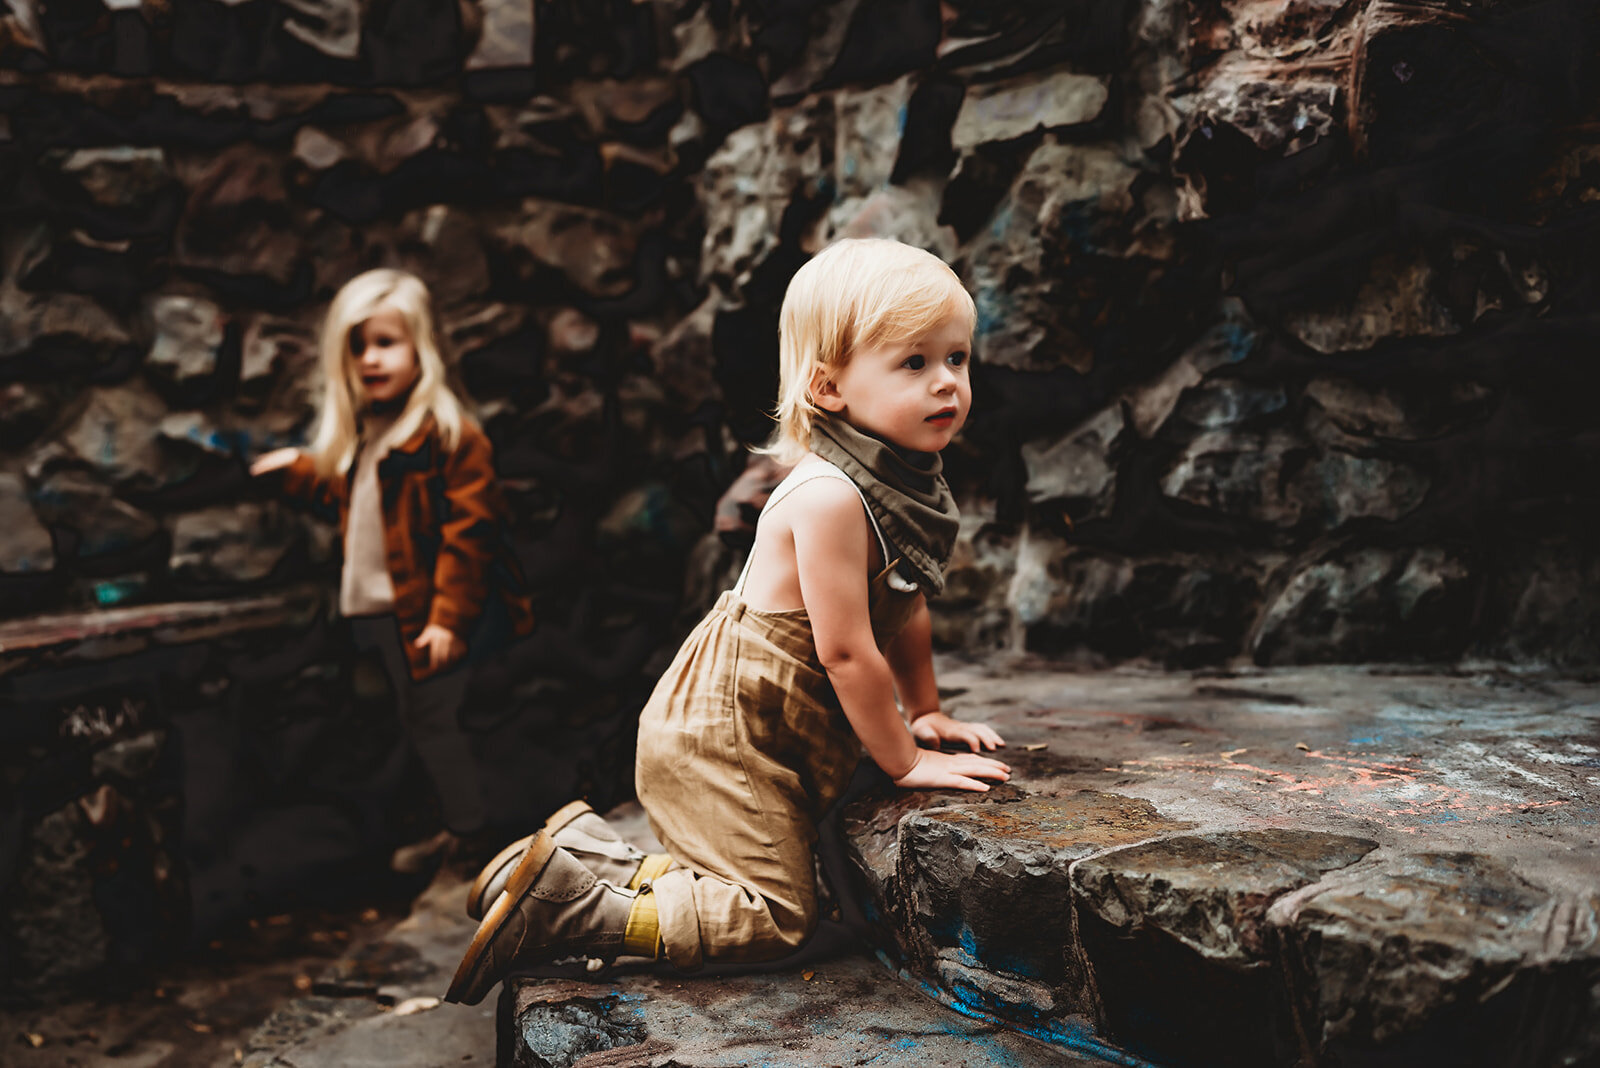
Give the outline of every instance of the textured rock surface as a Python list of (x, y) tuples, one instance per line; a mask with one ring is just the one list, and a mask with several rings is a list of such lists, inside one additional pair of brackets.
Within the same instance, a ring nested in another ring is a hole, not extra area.
[(282, 519), (277, 508), (258, 506), (220, 507), (182, 515), (173, 525), (173, 545), (170, 566), (178, 580), (198, 584), (247, 585), (268, 578), (286, 550), (285, 541), (292, 536), (293, 527)]
[(520, 984), (515, 1005), (515, 1025), (501, 1036), (510, 1041), (518, 1068), (566, 1068), (578, 1065), (672, 1065), (687, 1068), (731, 1068), (758, 1063), (779, 1068), (861, 1063), (890, 1066), (1028, 1066), (1088, 1066), (1121, 1063), (1091, 1055), (1071, 1054), (933, 1003), (870, 957), (854, 955), (763, 974), (724, 978), (626, 976), (605, 984), (552, 980)]
[(1408, 552), (1373, 548), (1359, 550), (1342, 558), (1315, 563), (1296, 573), (1263, 615), (1254, 641), (1257, 658), (1265, 663), (1408, 658), (1444, 660), (1459, 655), (1466, 642), (1468, 567), (1446, 550), (1429, 547)]
[[(614, 4), (315, 0), (230, 4), (183, 0), (167, 7), (16, 4), (0, 55), (9, 134), (0, 181), (16, 210), (0, 236), (0, 457), (15, 471), (66, 448), (171, 537), (175, 515), (247, 502), (244, 460), (307, 435), (320, 388), (311, 332), (336, 287), (360, 268), (387, 263), (419, 271), (435, 292), (454, 356), (512, 481), (519, 552), (560, 630), (558, 665), (607, 661), (616, 637), (570, 606), (643, 581), (642, 601), (627, 606), (627, 688), (646, 688), (638, 666), (670, 652), (693, 546), (771, 424), (778, 306), (791, 273), (829, 239), (875, 233), (918, 243), (952, 261), (977, 300), (976, 410), (948, 465), (964, 509), (959, 606), (941, 611), (939, 639), (958, 645), (1185, 664), (1481, 655), (1592, 664), (1600, 578), (1590, 549), (1595, 488), (1557, 474), (1594, 465), (1592, 294), (1596, 269), (1579, 251), (1593, 180), (1597, 22), (1586, 0), (1490, 4), (1101, 2), (1078, 4)], [(602, 537), (597, 525), (666, 487), (673, 520), (629, 538)], [(1410, 572), (1424, 570), (1452, 615), (1447, 635), (1420, 641)], [(69, 547), (60, 580), (34, 591), (44, 609), (82, 607), (92, 586)], [(138, 560), (128, 599), (193, 596), (183, 575)], [(288, 559), (274, 582), (318, 574), (315, 553)], [(1327, 624), (1323, 604), (1352, 617), (1344, 631)], [(645, 568), (627, 558), (653, 537)]]
[(56, 561), (50, 533), (35, 513), (27, 497), (25, 486), (19, 476), (0, 474), (0, 573), (12, 574), (50, 571)]
[(1271, 931), (1265, 921), (1268, 906), (1281, 896), (1355, 863), (1377, 846), (1376, 841), (1282, 827), (1173, 838), (1090, 857), (1073, 868), (1073, 887), (1085, 953), (1094, 963), (1095, 980), (1110, 1031), (1133, 1036), (1160, 1061), (1280, 1063), (1294, 1059), (1294, 1037), (1289, 1031)]
[(986, 794), (873, 792), (846, 809), (844, 828), (877, 937), (893, 945), (908, 969), (959, 1003), (1034, 1030), (1052, 1021), (1091, 1030), (1156, 1064), (1273, 1064), (1508, 1063), (1579, 1063), (1600, 1053), (1589, 1027), (1600, 960), (1600, 894), (1592, 830), (1600, 783), (1592, 773), (1600, 743), (1592, 688), (1574, 680), (1487, 674), (1454, 678), (1304, 669), (1229, 676), (1075, 675), (1030, 664), (986, 664), (941, 672), (948, 709), (998, 726), (1014, 778)]
[(1289, 959), (1309, 974), (1294, 1008), (1315, 1041), (1333, 1056), (1355, 1059), (1378, 1047), (1397, 1057), (1438, 1057), (1462, 1064), (1561, 1063), (1567, 1056), (1595, 1055), (1574, 1042), (1574, 1025), (1596, 1011), (1588, 996), (1596, 973), (1591, 933), (1598, 918), (1595, 896), (1570, 900), (1525, 880), (1499, 858), (1473, 852), (1403, 854), (1358, 877), (1284, 901), (1273, 914)]

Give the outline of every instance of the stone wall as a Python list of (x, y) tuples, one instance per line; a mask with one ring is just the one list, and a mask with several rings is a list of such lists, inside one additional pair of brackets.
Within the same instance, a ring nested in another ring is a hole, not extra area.
[(773, 397), (776, 307), (795, 267), (833, 236), (882, 233), (927, 245), (957, 264), (980, 306), (975, 417), (948, 459), (967, 519), (937, 633), (946, 645), (1183, 663), (1491, 657), (1591, 664), (1600, 658), (1600, 569), (1595, 540), (1595, 229), (1600, 189), (1592, 4), (1207, 1), (761, 3), (726, 0), (268, 0), (16, 1), (0, 21), (0, 582), (9, 614), (255, 592), (331, 572), (330, 536), (250, 487), (242, 463), (260, 450), (303, 439), (317, 398), (312, 332), (333, 290), (357, 270), (390, 263), (415, 269), (434, 287), (463, 380), (494, 439), (544, 626), (527, 651), (530, 681), (573, 698), (641, 686), (740, 547), (704, 538)]

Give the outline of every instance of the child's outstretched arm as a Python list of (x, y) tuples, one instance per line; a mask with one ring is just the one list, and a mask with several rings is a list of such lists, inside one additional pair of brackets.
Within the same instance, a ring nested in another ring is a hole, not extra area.
[(302, 455), (299, 449), (291, 447), (285, 447), (272, 450), (257, 457), (249, 466), (249, 471), (252, 476), (259, 476), (288, 467), (298, 461)]
[(278, 475), (278, 486), (285, 496), (306, 503), (326, 515), (333, 507), (328, 499), (330, 480), (319, 475), (314, 461), (310, 454), (298, 448), (285, 447), (272, 450), (257, 457), (249, 466), (249, 473), (254, 477)]
[(965, 744), (974, 752), (1006, 745), (1000, 735), (987, 724), (958, 721), (942, 712), (932, 664), (932, 631), (931, 618), (925, 597), (919, 593), (914, 613), (886, 651), (896, 688), (911, 725), (911, 732), (915, 738), (936, 748), (944, 742)]
[(836, 479), (815, 479), (796, 492), (804, 495), (804, 508), (797, 508), (793, 526), (799, 585), (818, 651), (848, 720), (874, 761), (900, 786), (914, 788), (950, 787), (982, 791), (990, 787), (979, 779), (1007, 780), (1010, 769), (1003, 763), (976, 753), (952, 754), (918, 747), (895, 706), (893, 674), (872, 635), (866, 580), (870, 534), (858, 493), (851, 487)]

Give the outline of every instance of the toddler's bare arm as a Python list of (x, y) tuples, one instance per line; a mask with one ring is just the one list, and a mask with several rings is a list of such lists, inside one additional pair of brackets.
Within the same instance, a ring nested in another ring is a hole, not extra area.
[(932, 665), (932, 633), (931, 618), (925, 597), (919, 594), (917, 607), (909, 621), (888, 648), (887, 655), (901, 704), (910, 720), (911, 732), (917, 740), (935, 748), (947, 742), (967, 745), (974, 753), (1006, 744), (997, 732), (986, 724), (959, 721), (943, 712)]
[(805, 508), (797, 509), (793, 527), (799, 585), (821, 662), (828, 673), (848, 720), (871, 756), (899, 785), (914, 787), (952, 787), (987, 790), (977, 777), (1006, 780), (1009, 768), (997, 761), (974, 754), (950, 754), (918, 748), (894, 705), (894, 673), (874, 642), (869, 614), (867, 583), (870, 532), (856, 492), (850, 487), (834, 479), (816, 479), (795, 492), (806, 494)]

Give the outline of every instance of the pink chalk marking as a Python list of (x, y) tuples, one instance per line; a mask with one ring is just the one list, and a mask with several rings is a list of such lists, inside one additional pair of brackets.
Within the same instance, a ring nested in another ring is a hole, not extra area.
[[(1171, 757), (1125, 760), (1121, 767), (1105, 770), (1150, 775), (1179, 771), (1199, 773), (1241, 772), (1241, 781), (1276, 787), (1276, 793), (1312, 795), (1330, 800), (1340, 808), (1394, 829), (1416, 834), (1418, 827), (1398, 820), (1428, 819), (1446, 811), (1465, 821), (1480, 822), (1503, 815), (1570, 804), (1570, 800), (1477, 803), (1461, 788), (1422, 780), (1428, 769), (1373, 759), (1362, 754), (1343, 755), (1311, 750), (1305, 755), (1322, 761), (1338, 774), (1302, 778), (1292, 772), (1232, 761)], [(1394, 789), (1413, 788), (1430, 792), (1433, 796), (1405, 800), (1391, 808), (1374, 804)]]

